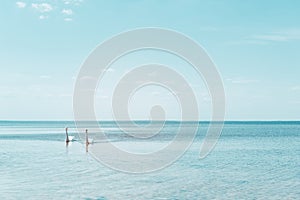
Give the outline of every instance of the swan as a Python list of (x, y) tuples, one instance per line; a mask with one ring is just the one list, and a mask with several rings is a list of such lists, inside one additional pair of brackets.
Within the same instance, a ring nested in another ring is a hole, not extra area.
[(66, 134), (66, 143), (71, 142), (76, 140), (74, 138), (76, 137), (72, 136), (69, 136), (68, 133), (68, 127), (65, 128)]
[(88, 136), (88, 129), (85, 130), (86, 136), (86, 145), (93, 144), (93, 139), (90, 139), (89, 141)]

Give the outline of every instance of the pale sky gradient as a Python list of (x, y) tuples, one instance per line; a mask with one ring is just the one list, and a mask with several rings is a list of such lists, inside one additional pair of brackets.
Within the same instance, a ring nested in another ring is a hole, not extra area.
[[(0, 120), (73, 120), (72, 98), (75, 79), (81, 65), (90, 52), (100, 43), (118, 33), (135, 28), (144, 27), (160, 27), (176, 30), (192, 38), (204, 47), (217, 66), (223, 78), (227, 99), (227, 109), (226, 120), (300, 120), (300, 11), (300, 1), (294, 0), (284, 1), (260, 0), (248, 1), (226, 0), (188, 1), (154, 0), (118, 1), (56, 0), (50, 1), (36, 0), (38, 1), (1, 1), (0, 13)], [(133, 65), (145, 62), (154, 61), (165, 63), (173, 66), (189, 79), (197, 95), (201, 111), (202, 119), (209, 119), (210, 113), (210, 99), (202, 82), (187, 65), (176, 58), (167, 55), (149, 51), (141, 54), (130, 55), (114, 64), (97, 93), (96, 102), (97, 113), (100, 119), (111, 119), (110, 104), (110, 98), (113, 82)], [(178, 107), (175, 100), (165, 91), (160, 88), (147, 88), (134, 98), (131, 104), (132, 116), (138, 119), (143, 119), (147, 118), (150, 106), (155, 102), (163, 101), (169, 111), (168, 118), (175, 119), (178, 114)]]

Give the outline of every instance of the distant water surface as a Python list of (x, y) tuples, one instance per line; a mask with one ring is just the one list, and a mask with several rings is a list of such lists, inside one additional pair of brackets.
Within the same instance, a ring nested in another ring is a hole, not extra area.
[[(216, 147), (209, 156), (202, 160), (198, 159), (200, 146), (209, 124), (208, 122), (201, 122), (198, 132), (193, 144), (185, 154), (171, 166), (156, 172), (138, 175), (125, 174), (108, 168), (96, 161), (85, 151), (85, 147), (79, 142), (74, 142), (66, 148), (64, 130), (66, 126), (70, 127), (70, 135), (77, 135), (74, 123), (69, 121), (46, 122), (16, 121), (0, 121), (0, 199), (135, 199), (209, 199), (213, 198), (222, 199), (300, 199), (300, 122), (226, 122), (222, 134)], [(194, 126), (195, 122), (170, 122), (166, 123), (160, 134), (150, 139), (147, 143), (167, 143), (173, 138), (179, 125), (188, 127)], [(101, 122), (104, 131), (113, 142), (133, 145), (136, 140), (130, 137), (125, 137), (115, 122)], [(140, 121), (138, 125), (145, 125), (150, 122)], [(122, 122), (122, 126), (126, 126), (128, 122)]]

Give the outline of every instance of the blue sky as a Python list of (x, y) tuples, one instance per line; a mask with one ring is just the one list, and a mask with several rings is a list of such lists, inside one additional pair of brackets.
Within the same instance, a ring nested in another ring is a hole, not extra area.
[[(117, 1), (59, 0), (47, 1), (37, 0), (2, 1), (0, 11), (0, 59), (0, 120), (73, 120), (72, 101), (73, 89), (76, 76), (82, 63), (91, 51), (99, 44), (117, 33), (140, 27), (161, 27), (175, 30), (187, 35), (192, 38), (204, 47), (217, 66), (223, 78), (227, 100), (226, 120), (300, 120), (300, 15), (299, 11), (300, 2), (295, 0), (285, 1), (239, 1), (235, 0), (189, 1), (137, 1)], [(158, 55), (152, 51), (142, 55), (130, 56), (126, 59), (115, 64), (111, 74), (104, 80), (110, 80), (109, 76), (117, 78), (122, 72), (139, 58), (159, 60), (174, 65), (178, 69), (183, 71), (188, 79), (193, 79), (193, 72), (186, 69), (182, 63), (174, 58), (168, 60), (168, 55)], [(167, 98), (169, 94), (158, 88), (151, 88), (136, 96), (132, 106), (132, 115), (138, 119), (147, 117), (151, 103)], [(100, 119), (111, 119), (111, 113), (109, 108), (111, 83), (103, 83), (104, 89), (97, 94), (96, 108)], [(195, 91), (199, 92), (197, 97), (200, 105), (203, 119), (209, 119), (209, 112), (210, 101), (204, 87), (197, 82), (199, 88), (195, 87)], [(167, 105), (172, 112), (167, 116), (174, 119), (178, 111), (175, 100)], [(163, 97), (155, 95), (156, 90), (163, 94)], [(145, 94), (149, 95), (142, 99)]]

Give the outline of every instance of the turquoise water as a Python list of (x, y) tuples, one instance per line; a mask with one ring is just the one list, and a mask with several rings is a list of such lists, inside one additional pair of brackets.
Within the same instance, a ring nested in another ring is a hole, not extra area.
[[(0, 199), (141, 199), (260, 199), (300, 199), (300, 122), (227, 122), (217, 145), (213, 152), (203, 160), (198, 159), (200, 145), (209, 123), (200, 123), (200, 127), (194, 142), (187, 152), (171, 166), (156, 172), (145, 174), (135, 175), (118, 172), (108, 168), (93, 159), (80, 142), (74, 142), (66, 148), (64, 130), (65, 126), (74, 127), (73, 122), (26, 122), (0, 121)], [(115, 142), (129, 144), (136, 144), (133, 138), (123, 136), (118, 130), (114, 122), (103, 122), (103, 126), (108, 136)], [(172, 139), (175, 127), (180, 125), (176, 122), (168, 122), (163, 130), (163, 134), (152, 138), (149, 142), (165, 143)], [(71, 135), (76, 135), (75, 129), (70, 128)], [(194, 123), (184, 123), (183, 126), (192, 126)]]

